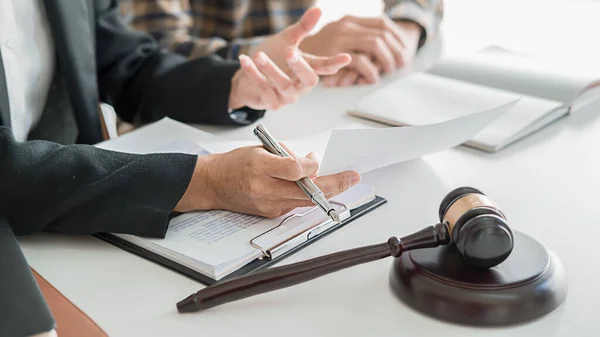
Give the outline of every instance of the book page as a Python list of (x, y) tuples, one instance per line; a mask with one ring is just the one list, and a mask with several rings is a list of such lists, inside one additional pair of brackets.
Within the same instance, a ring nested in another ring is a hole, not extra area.
[(442, 59), (426, 72), (429, 73), (515, 92), (526, 95), (544, 98), (561, 102), (566, 105), (571, 104), (584, 90), (600, 80), (600, 73), (579, 68), (572, 64), (565, 62), (559, 64), (543, 60), (515, 54), (502, 50), (494, 49), (484, 51), (474, 54)]
[[(277, 225), (277, 219), (269, 219), (225, 211), (207, 211), (190, 213), (178, 216), (170, 221), (169, 228), (164, 239), (145, 239), (158, 246), (168, 249), (181, 255), (185, 255), (211, 267), (216, 268), (244, 256), (257, 255), (256, 250), (248, 243), (252, 238)], [(261, 255), (259, 251), (257, 256)]]
[[(188, 213), (174, 218), (170, 222), (169, 228), (164, 239), (142, 238), (130, 235), (117, 234), (117, 236), (192, 268), (218, 279), (263, 255), (261, 248), (268, 250), (328, 220), (332, 222), (318, 207), (302, 207), (276, 218), (270, 219), (225, 211), (212, 211)], [(375, 199), (375, 192), (371, 186), (359, 184), (332, 199), (332, 203), (339, 202), (347, 206), (335, 205), (342, 219), (349, 217), (349, 210)], [(287, 249), (308, 240), (308, 234), (301, 241), (295, 240)], [(256, 247), (250, 243), (256, 237)], [(322, 232), (327, 228), (319, 228)], [(285, 249), (278, 252), (283, 253)]]
[(426, 73), (417, 73), (398, 80), (365, 97), (353, 107), (349, 114), (373, 120), (393, 126), (422, 125), (438, 123), (463, 116), (486, 110), (512, 100), (519, 100), (516, 105), (476, 135), (470, 144), (491, 151), (502, 146), (520, 132), (550, 112), (562, 106), (561, 102), (548, 100), (530, 96), (520, 96), (514, 93)]

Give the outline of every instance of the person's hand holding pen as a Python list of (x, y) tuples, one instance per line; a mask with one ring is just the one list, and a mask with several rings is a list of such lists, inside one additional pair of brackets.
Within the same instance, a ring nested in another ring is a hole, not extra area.
[[(304, 177), (315, 176), (320, 165), (313, 153), (303, 157), (295, 157), (284, 158), (270, 153), (261, 146), (239, 148), (225, 153), (208, 155), (199, 157), (190, 185), (175, 209), (176, 212), (186, 212), (200, 210), (219, 209), (271, 218), (280, 216), (298, 207), (314, 206), (310, 199), (297, 185), (296, 181)], [(360, 182), (360, 175), (354, 171), (346, 171), (332, 175), (316, 177), (312, 179), (328, 199), (337, 195)]]

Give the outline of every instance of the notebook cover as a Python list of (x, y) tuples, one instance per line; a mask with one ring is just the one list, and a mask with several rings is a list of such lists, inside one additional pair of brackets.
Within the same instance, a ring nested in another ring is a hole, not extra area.
[(51, 331), (55, 328), (55, 320), (33, 276), (23, 253), (15, 237), (6, 220), (0, 216), (0, 336), (30, 336)]
[(59, 337), (107, 337), (108, 335), (88, 316), (76, 306), (37, 272), (32, 269), (32, 272), (43, 295), (56, 321), (56, 332)]
[[(219, 281), (223, 281), (268, 267), (286, 258), (305, 247), (315, 242), (341, 228), (358, 218), (384, 204), (388, 201), (381, 197), (377, 196), (374, 200), (350, 211), (350, 217), (337, 226), (323, 232), (274, 259), (258, 259), (253, 261), (241, 268), (221, 279)], [(111, 234), (98, 234), (97, 237), (122, 249), (159, 264), (165, 267), (194, 279), (206, 285), (213, 285), (217, 280), (205, 275), (148, 250), (147, 250)]]

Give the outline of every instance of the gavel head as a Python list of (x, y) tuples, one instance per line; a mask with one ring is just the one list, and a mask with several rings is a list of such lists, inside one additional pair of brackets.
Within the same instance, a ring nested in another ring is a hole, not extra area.
[(450, 192), (443, 200), (440, 206), (439, 213), (440, 221), (448, 227), (450, 238), (460, 253), (465, 263), (472, 266), (482, 268), (488, 268), (498, 265), (508, 257), (512, 251), (514, 243), (513, 233), (507, 224), (505, 216), (492, 200), (479, 190), (469, 187), (460, 187)]

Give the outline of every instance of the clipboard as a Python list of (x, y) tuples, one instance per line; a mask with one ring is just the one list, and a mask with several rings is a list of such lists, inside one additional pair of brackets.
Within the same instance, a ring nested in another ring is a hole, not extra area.
[[(186, 276), (206, 285), (210, 285), (233, 278), (267, 268), (283, 260), (302, 249), (329, 235), (337, 230), (386, 203), (386, 199), (376, 195), (374, 199), (349, 211), (349, 215), (338, 224), (334, 224), (330, 219), (314, 224), (308, 231), (304, 231), (299, 235), (306, 234), (306, 239), (299, 239), (298, 235), (285, 240), (272, 247), (265, 247), (257, 246), (256, 242), (261, 236), (265, 235), (286, 223), (299, 215), (294, 214), (285, 218), (276, 226), (250, 240), (249, 244), (262, 252), (262, 256), (250, 262), (224, 277), (217, 280), (180, 263), (174, 261), (152, 251), (139, 246), (115, 235), (108, 233), (96, 234), (95, 236), (124, 250)], [(313, 210), (317, 210), (316, 206)]]

